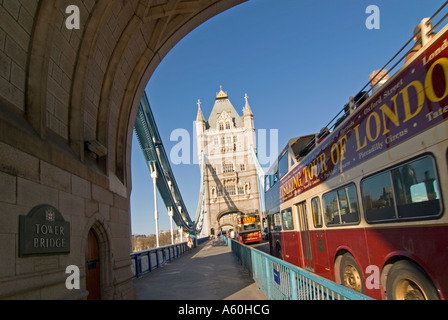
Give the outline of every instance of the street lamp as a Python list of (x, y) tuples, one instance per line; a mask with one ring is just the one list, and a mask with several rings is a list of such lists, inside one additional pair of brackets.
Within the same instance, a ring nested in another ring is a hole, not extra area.
[(171, 206), (168, 210), (168, 214), (170, 218), (170, 222), (171, 238), (171, 243), (173, 246), (174, 242), (173, 225), (173, 209)]
[(157, 187), (156, 183), (157, 177), (157, 172), (155, 164), (151, 164), (150, 166), (151, 170), (151, 178), (153, 179), (154, 189), (154, 194), (155, 212), (156, 232), (156, 247), (159, 247), (159, 235), (158, 216), (157, 197)]

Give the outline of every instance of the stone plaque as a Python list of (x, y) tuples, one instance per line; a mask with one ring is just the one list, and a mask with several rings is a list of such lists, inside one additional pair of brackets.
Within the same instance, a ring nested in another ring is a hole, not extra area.
[(55, 208), (49, 205), (39, 205), (31, 210), (28, 215), (19, 217), (19, 257), (32, 255), (53, 254), (61, 254), (70, 252), (70, 223), (65, 221), (61, 213)]

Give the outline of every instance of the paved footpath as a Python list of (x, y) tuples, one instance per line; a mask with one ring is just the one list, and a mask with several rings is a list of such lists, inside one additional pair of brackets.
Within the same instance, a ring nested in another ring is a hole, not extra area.
[(161, 268), (133, 281), (136, 287), (137, 299), (142, 300), (267, 300), (262, 291), (258, 289), (254, 281), (240, 264), (235, 256), (222, 240), (212, 240), (198, 246), (190, 253), (186, 254)]

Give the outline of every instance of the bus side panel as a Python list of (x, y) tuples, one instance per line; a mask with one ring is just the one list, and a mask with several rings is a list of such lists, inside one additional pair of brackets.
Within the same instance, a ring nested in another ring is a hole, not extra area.
[(328, 279), (332, 278), (332, 272), (331, 274), (332, 267), (329, 262), (329, 257), (327, 241), (326, 239), (325, 230), (315, 230), (311, 232), (311, 242), (314, 261), (315, 273), (323, 277)]
[(335, 268), (336, 258), (346, 252), (348, 252), (354, 257), (357, 262), (364, 280), (365, 278), (365, 271), (367, 266), (370, 265), (367, 245), (365, 235), (365, 229), (361, 228), (355, 229), (350, 229), (332, 228), (326, 230), (326, 234), (330, 264), (330, 269), (331, 276), (330, 280), (335, 281)]
[(302, 266), (300, 259), (301, 255), (301, 247), (299, 242), (300, 236), (297, 231), (289, 231), (287, 232), (282, 232), (282, 246), (283, 260), (290, 263), (300, 267)]
[[(325, 270), (325, 274), (329, 275), (327, 278), (338, 283), (337, 278), (343, 278), (339, 275), (335, 275), (338, 271), (340, 272), (339, 266), (336, 265), (338, 257), (348, 252), (352, 255), (357, 263), (360, 272), (363, 279), (364, 294), (378, 300), (385, 298), (383, 294), (384, 289), (380, 287), (381, 290), (366, 287), (367, 277), (371, 283), (370, 273), (367, 274), (367, 267), (372, 264), (369, 250), (376, 246), (383, 245), (380, 243), (370, 243), (369, 247), (366, 238), (366, 231), (363, 227), (358, 229), (327, 229), (326, 233), (329, 255), (330, 271)], [(323, 274), (320, 275), (327, 277)]]
[(425, 271), (441, 294), (441, 299), (446, 299), (448, 294), (448, 274), (446, 270), (448, 263), (448, 259), (446, 253), (448, 249), (448, 226), (443, 226), (439, 227), (433, 226), (427, 227), (386, 228), (378, 229), (366, 229), (367, 244), (370, 249), (370, 260), (371, 265), (377, 266), (381, 271), (388, 259), (395, 257), (405, 257), (412, 260), (420, 266)]

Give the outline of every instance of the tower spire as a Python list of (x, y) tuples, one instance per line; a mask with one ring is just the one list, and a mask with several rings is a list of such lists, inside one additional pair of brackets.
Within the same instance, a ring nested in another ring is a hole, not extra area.
[(216, 98), (217, 100), (220, 99), (228, 99), (228, 97), (227, 92), (224, 92), (221, 84), (220, 86), (220, 92), (216, 94)]
[(246, 103), (245, 102), (245, 107), (243, 109), (243, 116), (253, 116), (253, 114), (250, 107), (248, 100), (249, 97), (248, 97), (247, 93), (246, 93), (244, 98)]
[(198, 111), (196, 121), (204, 121), (205, 123), (205, 119), (202, 112), (201, 107), (202, 103), (199, 98), (197, 103), (198, 107)]

